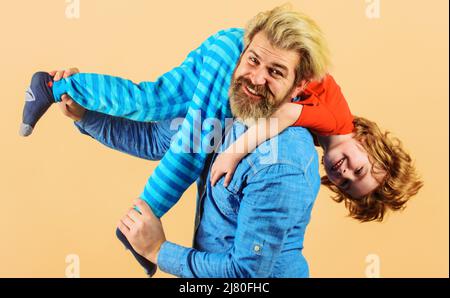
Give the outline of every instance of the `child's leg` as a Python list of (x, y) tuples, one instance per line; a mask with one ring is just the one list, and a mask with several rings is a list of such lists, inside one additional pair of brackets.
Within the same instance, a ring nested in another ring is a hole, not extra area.
[[(205, 80), (200, 80), (199, 86), (195, 91), (185, 118), (180, 129), (177, 133), (178, 138), (172, 141), (168, 150), (147, 182), (144, 190), (140, 196), (150, 207), (158, 218), (164, 215), (180, 198), (186, 190), (200, 175), (204, 168), (207, 157), (210, 153), (203, 148), (203, 143), (210, 138), (213, 133), (220, 134), (219, 137), (224, 136), (226, 117), (232, 117), (228, 101), (228, 92), (231, 81), (231, 76), (239, 58), (242, 49), (227, 53), (231, 56), (224, 55), (220, 56), (213, 55), (202, 60), (207, 64), (214, 67), (203, 67), (199, 76)], [(218, 128), (213, 125), (204, 125), (206, 119), (215, 120), (222, 125)], [(226, 76), (216, 84), (217, 78), (221, 78), (222, 74), (231, 74)], [(200, 148), (193, 148), (192, 143), (200, 145)], [(200, 133), (195, 129), (200, 125)]]
[(40, 72), (33, 75), (30, 87), (27, 91), (20, 134), (25, 137), (31, 134), (36, 124), (52, 103), (60, 101), (61, 96), (66, 93), (86, 109), (137, 121), (154, 121), (184, 117), (189, 106), (193, 87), (180, 75), (178, 81), (170, 81), (177, 72), (177, 68), (161, 77), (155, 82), (144, 82), (136, 85), (132, 81), (107, 75), (79, 73), (56, 82), (52, 78), (48, 73)]
[(171, 119), (185, 116), (191, 100), (188, 89), (183, 97), (180, 93), (185, 90), (169, 90), (167, 75), (161, 77), (155, 82), (144, 82), (136, 84), (129, 80), (118, 77), (106, 75), (87, 73), (79, 73), (54, 83), (53, 90), (55, 100), (60, 101), (61, 96), (66, 93), (75, 101), (86, 109), (106, 114), (113, 116), (126, 118), (132, 120), (145, 122)]
[[(203, 139), (206, 135), (210, 134), (213, 128), (208, 130), (202, 131), (201, 136), (194, 135), (194, 123), (207, 118), (225, 119), (225, 113), (218, 107), (209, 105), (206, 110), (206, 105), (199, 109), (190, 108), (186, 117), (178, 134), (180, 142), (174, 141), (171, 144), (169, 149), (164, 156), (149, 179), (143, 192), (140, 197), (148, 204), (156, 216), (160, 217), (166, 213), (180, 198), (185, 191), (200, 175), (204, 167), (208, 152), (200, 149), (198, 153), (192, 153), (193, 148), (190, 145), (192, 137)], [(157, 266), (138, 254), (133, 248), (121, 231), (117, 229), (116, 234), (119, 240), (123, 243), (126, 248), (130, 250), (136, 259), (146, 271), (150, 278), (156, 272)], [(215, 133), (222, 134), (225, 121), (221, 121), (222, 129)], [(190, 153), (183, 153), (184, 147), (190, 149)]]
[[(214, 132), (220, 139), (223, 134), (224, 130), (225, 117), (232, 115), (229, 109), (218, 102), (207, 101), (209, 102), (202, 102), (200, 106), (193, 102), (179, 130), (166, 153), (147, 182), (145, 188), (140, 197), (147, 202), (157, 217), (163, 216), (180, 198), (186, 190), (200, 175), (204, 168), (206, 159), (209, 153), (202, 145), (206, 139), (210, 140)], [(201, 131), (196, 131), (196, 127), (195, 123), (201, 123), (206, 119), (218, 119), (221, 127), (204, 125)]]

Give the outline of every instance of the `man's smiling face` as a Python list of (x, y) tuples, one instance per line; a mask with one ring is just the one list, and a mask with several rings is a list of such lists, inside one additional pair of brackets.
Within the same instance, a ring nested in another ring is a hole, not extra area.
[(233, 115), (242, 119), (253, 119), (269, 117), (283, 102), (289, 100), (297, 95), (302, 89), (294, 84), (296, 80), (295, 72), (300, 60), (300, 56), (296, 51), (290, 50), (286, 50), (275, 47), (271, 44), (265, 33), (261, 31), (257, 33), (245, 51), (242, 55), (233, 75), (230, 90), (230, 103)]

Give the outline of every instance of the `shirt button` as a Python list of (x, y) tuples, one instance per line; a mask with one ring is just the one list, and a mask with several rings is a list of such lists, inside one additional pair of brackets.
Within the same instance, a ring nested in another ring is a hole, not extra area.
[(255, 245), (254, 247), (254, 251), (257, 252), (258, 252), (262, 249), (261, 248), (259, 245)]

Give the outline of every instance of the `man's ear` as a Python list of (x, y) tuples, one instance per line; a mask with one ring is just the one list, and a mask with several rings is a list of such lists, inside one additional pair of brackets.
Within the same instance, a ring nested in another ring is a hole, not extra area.
[(291, 98), (293, 98), (297, 97), (302, 94), (302, 93), (306, 88), (307, 84), (308, 86), (309, 81), (305, 80), (301, 80), (294, 89), (291, 95)]

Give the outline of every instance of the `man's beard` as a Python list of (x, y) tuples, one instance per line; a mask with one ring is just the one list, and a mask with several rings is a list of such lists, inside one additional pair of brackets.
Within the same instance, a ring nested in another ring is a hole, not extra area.
[[(260, 118), (267, 118), (271, 116), (287, 98), (287, 96), (291, 93), (292, 89), (281, 98), (276, 98), (266, 85), (253, 85), (250, 80), (242, 77), (235, 79), (233, 78), (230, 89), (229, 94), (231, 111), (234, 116), (247, 122), (255, 121)], [(257, 94), (262, 96), (258, 99), (254, 99), (250, 97), (243, 91), (243, 87), (248, 87), (256, 91)]]

